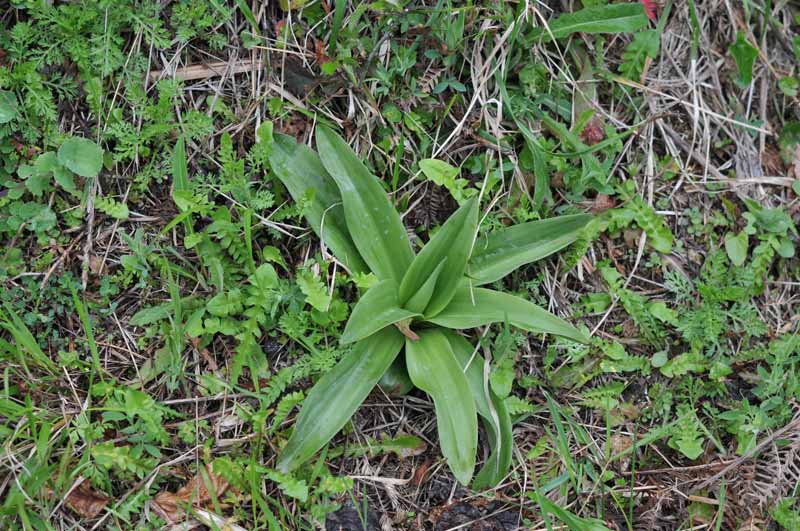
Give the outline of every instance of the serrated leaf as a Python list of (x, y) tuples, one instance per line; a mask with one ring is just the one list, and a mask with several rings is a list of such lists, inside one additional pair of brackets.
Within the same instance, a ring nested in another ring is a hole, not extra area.
[(485, 360), (465, 338), (451, 331), (444, 331), (453, 351), (455, 357), (465, 374), (476, 406), (476, 411), (482, 418), (492, 452), (473, 481), (473, 488), (477, 490), (494, 487), (508, 474), (512, 458), (513, 446), (513, 439), (511, 418), (503, 400), (488, 388), (485, 383), (484, 372)]
[(467, 273), (477, 286), (493, 282), (502, 278), (522, 265), (539, 260), (564, 248), (575, 241), (579, 237), (581, 229), (592, 219), (591, 215), (578, 214), (525, 223), (492, 232), (479, 238), (476, 242), (470, 259)]
[(459, 173), (459, 169), (443, 161), (435, 159), (424, 159), (419, 162), (420, 169), (426, 177), (432, 181), (437, 185), (445, 187), (450, 193), (459, 205), (463, 204), (467, 199), (477, 194), (479, 190), (475, 188), (468, 188), (469, 182), (465, 179), (457, 178)]
[(292, 435), (278, 457), (277, 468), (284, 472), (290, 471), (308, 459), (328, 442), (347, 422), (397, 356), (403, 345), (403, 335), (393, 327), (388, 327), (355, 344), (355, 345), (333, 369), (323, 375), (310, 391), (297, 418)]
[(241, 292), (237, 289), (233, 289), (226, 293), (224, 292), (219, 293), (207, 301), (206, 306), (206, 310), (212, 315), (219, 317), (224, 317), (237, 314), (242, 310), (242, 301)]
[(426, 320), (430, 322), (447, 328), (458, 329), (472, 328), (498, 322), (508, 321), (511, 325), (531, 332), (553, 334), (586, 344), (590, 340), (581, 332), (565, 321), (528, 301), (509, 294), (482, 288), (470, 289), (469, 285), (461, 284), (450, 304), (437, 316)]
[(13, 92), (0, 90), (0, 124), (4, 124), (9, 122), (16, 118), (19, 114), (17, 98)]
[(94, 177), (98, 175), (102, 167), (103, 159), (103, 150), (95, 143), (88, 139), (77, 137), (72, 137), (64, 141), (58, 151), (58, 160), (68, 169), (74, 173), (83, 177)]
[(308, 270), (303, 270), (298, 273), (296, 277), (296, 282), (301, 291), (306, 297), (306, 302), (318, 311), (327, 312), (331, 301), (330, 295), (326, 287), (317, 276)]
[(351, 237), (346, 225), (341, 195), (335, 182), (322, 165), (318, 155), (308, 147), (283, 134), (275, 134), (269, 158), (272, 171), (282, 182), (296, 202), (301, 202), (306, 196), (307, 190), (313, 190), (313, 199), (307, 203), (304, 213), (309, 225), (351, 273), (368, 273), (369, 269), (359, 253)]
[(451, 300), (464, 273), (477, 229), (478, 215), (478, 201), (474, 198), (468, 201), (453, 214), (414, 259), (404, 276), (399, 289), (400, 304), (404, 304), (423, 287), (427, 279), (431, 277), (439, 266), (445, 260), (431, 297), (424, 310), (425, 316), (433, 316), (439, 313)]
[(410, 377), (415, 385), (430, 395), (434, 402), (441, 449), (453, 474), (462, 485), (467, 485), (472, 477), (474, 470), (477, 446), (477, 412), (468, 381), (445, 334), (441, 330), (430, 329), (419, 332), (419, 340), (406, 340), (406, 360)]
[(401, 308), (397, 296), (398, 289), (396, 283), (390, 280), (385, 280), (370, 288), (360, 299), (354, 308), (341, 337), (341, 343), (346, 344), (361, 340), (383, 328), (398, 322), (421, 315)]
[(575, 12), (563, 14), (549, 22), (549, 28), (537, 28), (528, 35), (528, 40), (541, 38), (546, 42), (552, 38), (559, 39), (578, 32), (592, 34), (609, 34), (631, 32), (635, 32), (648, 26), (648, 19), (644, 7), (639, 3), (620, 3), (588, 7)]
[(319, 154), (323, 165), (339, 187), (343, 203), (346, 223), (354, 243), (360, 254), (371, 270), (380, 280), (391, 279), (399, 284), (414, 257), (408, 237), (399, 215), (391, 203), (376, 177), (372, 175), (346, 142), (328, 128), (320, 126), (317, 130), (316, 137)]

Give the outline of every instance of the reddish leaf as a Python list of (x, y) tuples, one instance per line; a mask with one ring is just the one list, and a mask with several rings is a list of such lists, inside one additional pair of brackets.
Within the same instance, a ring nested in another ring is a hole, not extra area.
[(653, 21), (657, 20), (656, 9), (656, 5), (655, 0), (641, 0), (642, 4), (644, 5), (645, 11), (649, 19)]
[(109, 502), (110, 498), (99, 492), (92, 489), (88, 481), (84, 481), (70, 492), (64, 501), (67, 506), (77, 514), (82, 517), (88, 519), (94, 519), (100, 514)]
[(228, 490), (229, 484), (223, 477), (214, 474), (211, 465), (206, 465), (207, 478), (199, 472), (187, 483), (175, 493), (163, 491), (156, 496), (153, 502), (153, 507), (156, 512), (169, 523), (175, 523), (183, 519), (185, 515), (183, 507), (190, 504), (194, 507), (201, 508), (211, 504), (212, 500), (212, 493), (218, 499)]

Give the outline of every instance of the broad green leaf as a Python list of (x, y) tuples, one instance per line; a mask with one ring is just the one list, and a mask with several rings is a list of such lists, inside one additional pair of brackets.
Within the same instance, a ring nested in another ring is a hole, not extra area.
[(736, 266), (742, 266), (746, 260), (748, 248), (748, 237), (747, 232), (743, 231), (738, 234), (728, 233), (725, 237), (725, 247), (727, 254), (730, 259), (732, 264)]
[(444, 331), (456, 358), (467, 378), (477, 412), (482, 418), (492, 452), (473, 482), (473, 488), (477, 490), (494, 487), (507, 475), (512, 460), (513, 442), (512, 425), (510, 416), (504, 402), (487, 386), (484, 376), (484, 357), (475, 353), (475, 348), (463, 337), (451, 331)]
[(17, 117), (19, 113), (18, 108), (18, 103), (15, 94), (9, 91), (0, 91), (0, 124), (8, 123)]
[(304, 462), (325, 445), (345, 424), (364, 400), (397, 356), (403, 345), (403, 335), (392, 327), (388, 327), (355, 344), (355, 345), (333, 369), (323, 375), (310, 391), (297, 418), (292, 435), (278, 457), (277, 468), (283, 472), (289, 472)]
[(400, 356), (394, 361), (381, 378), (378, 384), (384, 392), (390, 396), (403, 396), (412, 390), (414, 386), (408, 375), (406, 364), (403, 356)]
[(463, 283), (450, 303), (439, 315), (426, 320), (447, 328), (458, 329), (472, 328), (498, 322), (508, 321), (511, 325), (531, 332), (552, 334), (568, 338), (585, 344), (590, 340), (581, 332), (565, 321), (529, 301), (505, 293), (482, 288), (471, 288)]
[(406, 340), (406, 360), (410, 377), (415, 385), (430, 395), (434, 402), (441, 449), (453, 474), (460, 483), (467, 485), (472, 477), (474, 470), (477, 446), (477, 422), (476, 405), (471, 392), (469, 384), (447, 338), (441, 330), (427, 329), (419, 332), (419, 340)]
[(549, 31), (545, 28), (537, 28), (528, 35), (528, 40), (541, 38), (547, 42), (552, 38), (559, 39), (579, 32), (593, 34), (635, 32), (648, 26), (648, 19), (644, 8), (639, 2), (587, 7), (578, 11), (564, 14), (549, 22)]
[(478, 201), (474, 198), (468, 201), (453, 214), (414, 259), (404, 276), (399, 291), (399, 299), (403, 305), (423, 287), (425, 283), (434, 273), (442, 261), (446, 259), (424, 313), (429, 316), (437, 315), (451, 300), (464, 273), (477, 229), (478, 215)]
[[(342, 262), (352, 273), (369, 272), (368, 268), (359, 254), (347, 228), (340, 193), (335, 183), (322, 165), (317, 154), (305, 145), (297, 143), (289, 136), (276, 133), (269, 157), (272, 171), (286, 187), (295, 202), (305, 204), (304, 214), (311, 228), (331, 250), (338, 260)], [(309, 202), (306, 198), (309, 190), (313, 192), (313, 196)]]
[(522, 265), (539, 260), (564, 248), (575, 241), (578, 237), (582, 228), (592, 219), (591, 215), (579, 214), (553, 218), (525, 223), (498, 230), (478, 238), (473, 249), (467, 274), (478, 285), (490, 283), (502, 278)]
[(744, 85), (749, 85), (752, 81), (753, 66), (755, 61), (758, 56), (758, 51), (746, 38), (743, 32), (738, 32), (736, 41), (729, 47), (729, 51), (734, 58), (738, 69), (739, 81)]
[(398, 301), (396, 283), (391, 280), (384, 280), (371, 288), (362, 296), (354, 308), (341, 337), (341, 343), (345, 344), (355, 342), (367, 337), (381, 329), (397, 322), (412, 318), (421, 315), (401, 308)]
[(58, 150), (58, 160), (68, 169), (78, 175), (89, 178), (97, 176), (102, 168), (103, 158), (103, 150), (97, 144), (90, 140), (78, 137), (72, 137), (65, 140)]
[(403, 306), (410, 311), (422, 313), (428, 305), (433, 295), (436, 284), (446, 262), (447, 258), (446, 256), (438, 265), (431, 275), (427, 277), (422, 285)]
[(339, 187), (344, 207), (344, 214), (348, 229), (358, 251), (372, 271), (380, 280), (393, 279), (399, 284), (414, 257), (407, 234), (399, 216), (376, 177), (372, 175), (346, 142), (327, 127), (318, 126), (316, 137), (319, 155), (323, 165)]

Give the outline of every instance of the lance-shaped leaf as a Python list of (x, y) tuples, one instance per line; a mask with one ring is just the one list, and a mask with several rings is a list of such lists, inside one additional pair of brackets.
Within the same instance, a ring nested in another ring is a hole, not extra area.
[(557, 39), (579, 32), (590, 34), (611, 34), (637, 31), (648, 26), (648, 18), (643, 5), (637, 3), (621, 3), (587, 7), (571, 13), (566, 13), (549, 22), (547, 28), (536, 28), (527, 35), (528, 43), (540, 38), (545, 41), (549, 41), (551, 37)]
[(379, 380), (378, 384), (385, 393), (390, 396), (402, 396), (411, 391), (414, 387), (413, 383), (408, 375), (407, 369), (404, 357), (399, 355)]
[(356, 344), (333, 369), (322, 376), (309, 393), (297, 418), (293, 432), (287, 444), (278, 457), (277, 468), (284, 472), (289, 472), (308, 459), (328, 442), (345, 424), (365, 399), (383, 374), (396, 358), (403, 345), (403, 335), (391, 326)]
[(491, 448), (491, 454), (473, 481), (473, 488), (478, 490), (494, 487), (508, 474), (512, 458), (513, 444), (512, 424), (510, 416), (503, 400), (496, 396), (489, 386), (484, 374), (484, 359), (465, 338), (451, 331), (444, 331), (456, 358), (467, 378), (477, 411), (482, 418)]
[(406, 361), (411, 379), (415, 385), (430, 395), (434, 402), (441, 449), (455, 478), (464, 485), (468, 484), (473, 474), (477, 444), (477, 423), (476, 406), (467, 380), (444, 333), (433, 328), (419, 332), (419, 340), (406, 340)]
[(318, 155), (304, 144), (300, 144), (287, 135), (276, 134), (269, 157), (272, 171), (286, 187), (295, 202), (305, 204), (305, 216), (311, 228), (331, 250), (336, 257), (340, 261), (352, 272), (369, 272), (368, 267), (360, 255), (347, 229), (341, 196), (336, 184), (322, 165)]
[(482, 288), (472, 288), (465, 284), (461, 284), (449, 305), (437, 316), (426, 320), (447, 328), (458, 329), (472, 328), (498, 322), (508, 321), (511, 325), (532, 332), (553, 334), (586, 344), (589, 340), (584, 334), (562, 319), (528, 301), (509, 294)]
[(367, 337), (385, 327), (400, 321), (407, 320), (421, 315), (399, 307), (397, 294), (398, 290), (396, 282), (389, 280), (384, 280), (371, 287), (358, 301), (348, 321), (341, 339), (341, 343), (345, 344), (357, 341)]
[(429, 316), (436, 315), (447, 305), (454, 294), (463, 276), (473, 243), (478, 221), (478, 203), (476, 198), (472, 198), (463, 204), (445, 223), (414, 259), (404, 276), (400, 288), (399, 295), (401, 303), (405, 303), (417, 293), (440, 265), (442, 260), (446, 259), (424, 313)]
[(447, 260), (446, 256), (439, 264), (433, 272), (425, 281), (422, 285), (403, 306), (410, 311), (422, 313), (428, 305), (432, 297), (439, 277)]
[(391, 203), (376, 177), (372, 175), (346, 142), (328, 128), (319, 125), (316, 135), (317, 145), (322, 164), (337, 184), (343, 201), (345, 218), (349, 232), (357, 249), (371, 270), (380, 280), (391, 279), (400, 283), (414, 256), (408, 237), (399, 215)]
[(562, 249), (576, 240), (582, 228), (593, 218), (589, 215), (578, 214), (525, 223), (498, 230), (477, 238), (469, 264), (468, 275), (477, 286), (496, 281), (521, 266), (541, 259)]

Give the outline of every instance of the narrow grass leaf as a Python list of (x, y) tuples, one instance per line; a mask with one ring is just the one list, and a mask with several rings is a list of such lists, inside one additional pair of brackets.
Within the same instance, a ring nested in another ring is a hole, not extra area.
[(451, 470), (458, 481), (463, 485), (467, 485), (473, 476), (477, 446), (477, 419), (476, 406), (467, 380), (447, 338), (441, 330), (429, 329), (419, 332), (419, 340), (406, 340), (406, 359), (409, 374), (415, 385), (430, 395), (434, 402), (441, 448)]
[(277, 468), (283, 472), (289, 472), (307, 460), (327, 443), (345, 424), (365, 399), (384, 373), (392, 363), (403, 346), (403, 335), (394, 328), (386, 328), (356, 344), (332, 370), (323, 375), (309, 393), (297, 418), (293, 432), (287, 444), (278, 457)]
[(399, 295), (401, 303), (405, 303), (421, 289), (440, 265), (445, 260), (431, 297), (425, 309), (425, 315), (436, 315), (447, 305), (453, 296), (463, 276), (477, 229), (478, 215), (478, 200), (473, 198), (463, 204), (445, 223), (414, 259), (404, 276), (400, 288)]
[(321, 162), (339, 187), (343, 202), (345, 219), (351, 236), (362, 257), (379, 279), (393, 279), (399, 284), (414, 256), (407, 234), (399, 216), (376, 177), (372, 175), (346, 142), (329, 128), (318, 126), (316, 136)]
[(348, 231), (342, 204), (342, 199), (336, 184), (322, 165), (317, 154), (309, 148), (286, 135), (276, 134), (269, 158), (273, 173), (279, 178), (295, 201), (305, 205), (304, 214), (311, 228), (331, 250), (336, 257), (353, 273), (370, 271), (360, 255)]
[(498, 230), (483, 236), (477, 240), (469, 263), (468, 276), (478, 285), (490, 283), (500, 279), (521, 266), (544, 258), (566, 247), (577, 239), (582, 228), (592, 219), (591, 215), (579, 214), (553, 218), (525, 223)]
[(2, 308), (0, 308), (0, 328), (5, 330), (10, 334), (13, 339), (13, 343), (8, 344), (14, 349), (11, 353), (19, 354), (19, 362), (27, 368), (27, 364), (25, 359), (22, 355), (24, 350), (36, 365), (52, 374), (60, 372), (58, 367), (41, 348), (33, 335), (22, 319), (18, 316), (8, 304), (4, 303)]
[(475, 477), (472, 487), (477, 490), (494, 487), (509, 473), (512, 457), (513, 445), (512, 422), (504, 401), (498, 397), (486, 384), (483, 371), (485, 360), (480, 354), (473, 355), (475, 348), (463, 337), (451, 331), (444, 331), (459, 364), (464, 372), (476, 405), (477, 412), (482, 418), (491, 449), (491, 454)]
[(437, 316), (426, 320), (432, 323), (451, 329), (467, 329), (507, 320), (511, 325), (531, 332), (553, 334), (586, 344), (590, 340), (581, 332), (567, 322), (536, 305), (526, 300), (509, 294), (482, 288), (472, 288), (462, 283), (450, 304)]
[(355, 342), (365, 338), (385, 327), (397, 322), (413, 318), (420, 315), (400, 307), (397, 294), (397, 284), (391, 280), (386, 280), (380, 282), (368, 290), (359, 300), (354, 308), (341, 337), (341, 343), (345, 344)]

